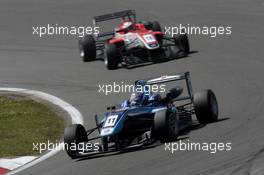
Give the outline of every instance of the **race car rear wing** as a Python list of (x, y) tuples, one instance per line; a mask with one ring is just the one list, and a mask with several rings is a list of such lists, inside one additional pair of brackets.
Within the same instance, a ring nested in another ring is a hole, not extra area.
[[(161, 84), (169, 82), (176, 81), (185, 80), (187, 89), (187, 96), (182, 96), (176, 99), (175, 100), (175, 101), (186, 100), (190, 99), (192, 102), (193, 98), (193, 92), (190, 77), (190, 73), (188, 72), (183, 72), (185, 73), (181, 73), (172, 75), (166, 75), (154, 78), (147, 80), (146, 79), (146, 84), (149, 85), (157, 84)], [(139, 81), (138, 79), (136, 82)]]
[(123, 19), (126, 18), (133, 20), (136, 20), (136, 14), (135, 10), (126, 10), (124, 11), (116, 12), (108, 14), (97, 16), (94, 17), (94, 22), (100, 22), (110, 20), (112, 19), (123, 18)]
[[(98, 27), (96, 23), (106, 21), (114, 19), (122, 18), (122, 20), (127, 20), (125, 19), (130, 20), (136, 22), (136, 14), (135, 10), (126, 10), (124, 11), (116, 12), (108, 14), (97, 16), (96, 15), (93, 19), (93, 22), (94, 28), (97, 27)], [(110, 36), (114, 35), (114, 31), (109, 31), (111, 32), (105, 32), (97, 34), (96, 37), (103, 37)]]

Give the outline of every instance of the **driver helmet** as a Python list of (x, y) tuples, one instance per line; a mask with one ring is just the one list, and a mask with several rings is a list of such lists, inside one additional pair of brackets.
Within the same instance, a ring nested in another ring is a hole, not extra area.
[(127, 32), (133, 29), (133, 23), (130, 21), (125, 21), (127, 22), (123, 22), (123, 23), (119, 28), (118, 30), (117, 28), (117, 30), (125, 32)]
[(135, 87), (137, 92), (142, 92), (148, 94), (149, 94), (149, 87), (145, 85), (147, 85), (147, 82), (144, 80), (139, 80), (135, 82)]
[(130, 99), (130, 101), (129, 99), (131, 105), (135, 105), (144, 104), (144, 102), (148, 99), (149, 93), (149, 89), (147, 85), (146, 87), (147, 82), (144, 80), (139, 80), (135, 82), (135, 90), (136, 92), (131, 94)]
[(143, 103), (144, 98), (144, 94), (142, 93), (132, 93), (129, 100), (130, 101), (130, 105), (133, 105), (131, 106), (135, 105), (139, 105)]

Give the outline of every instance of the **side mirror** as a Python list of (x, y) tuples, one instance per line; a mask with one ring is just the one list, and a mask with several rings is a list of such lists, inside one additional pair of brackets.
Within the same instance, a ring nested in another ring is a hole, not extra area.
[(108, 105), (107, 110), (115, 110), (116, 108), (116, 106), (109, 106)]

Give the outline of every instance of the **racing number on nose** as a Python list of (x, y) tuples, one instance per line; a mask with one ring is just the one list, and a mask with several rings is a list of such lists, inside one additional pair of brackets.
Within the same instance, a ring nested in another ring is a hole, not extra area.
[(105, 123), (104, 127), (109, 127), (114, 126), (117, 120), (118, 115), (113, 115), (108, 117), (107, 118), (107, 119)]
[(150, 34), (145, 35), (143, 36), (147, 43), (155, 42), (155, 38)]

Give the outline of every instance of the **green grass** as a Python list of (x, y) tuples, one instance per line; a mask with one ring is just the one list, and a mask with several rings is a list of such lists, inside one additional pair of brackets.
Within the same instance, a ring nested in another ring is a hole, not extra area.
[(39, 154), (37, 150), (33, 150), (33, 143), (47, 143), (48, 140), (54, 143), (59, 140), (63, 132), (64, 125), (64, 121), (62, 117), (57, 115), (51, 108), (43, 104), (35, 102), (35, 101), (21, 97), (17, 98), (10, 96), (0, 96), (0, 157), (11, 157), (16, 156), (35, 155)]

